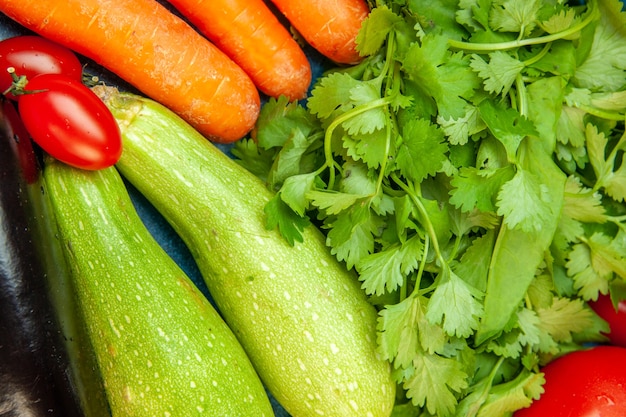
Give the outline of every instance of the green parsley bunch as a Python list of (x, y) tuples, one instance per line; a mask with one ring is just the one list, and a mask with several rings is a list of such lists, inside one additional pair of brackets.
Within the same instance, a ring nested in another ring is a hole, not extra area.
[(356, 269), (364, 290), (379, 309), (378, 340), (380, 356), (392, 363), (401, 394), (394, 416), (506, 416), (538, 399), (544, 382), (541, 366), (555, 357), (582, 347), (585, 342), (601, 342), (607, 327), (585, 303), (609, 292), (616, 303), (626, 297), (626, 134), (626, 15), (619, 0), (592, 0), (577, 6), (558, 0), (377, 0), (356, 41), (364, 62), (354, 66), (330, 69), (318, 80), (305, 104), (272, 99), (263, 106), (255, 136), (237, 143), (232, 152), (244, 166), (268, 182), (277, 195), (266, 206), (268, 228), (278, 227), (290, 244), (298, 244), (301, 230), (312, 222), (324, 230), (331, 252), (348, 267)]

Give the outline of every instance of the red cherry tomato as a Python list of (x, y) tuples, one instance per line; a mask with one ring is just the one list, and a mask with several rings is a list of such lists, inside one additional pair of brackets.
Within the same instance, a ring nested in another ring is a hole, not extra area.
[(112, 114), (98, 96), (82, 83), (63, 75), (55, 74), (44, 74), (33, 77), (28, 83), (18, 102), (18, 110), (26, 128), (35, 142), (50, 155), (63, 162), (80, 168), (93, 170), (105, 168), (116, 163), (120, 157), (122, 148), (120, 130)]
[(586, 350), (569, 353), (553, 361), (543, 368), (546, 382), (544, 386), (545, 391), (540, 398), (532, 403), (530, 407), (515, 412), (514, 417), (622, 417), (626, 416), (626, 348), (614, 346), (597, 346)]
[(622, 301), (618, 303), (618, 310), (615, 309), (609, 295), (603, 295), (601, 294), (597, 301), (589, 303), (590, 307), (602, 318), (610, 325), (610, 333), (606, 335), (609, 339), (611, 344), (626, 348), (626, 301)]
[[(25, 76), (30, 79), (39, 74), (63, 74), (78, 81), (82, 80), (82, 66), (76, 55), (70, 50), (45, 38), (34, 35), (25, 35), (5, 39), (0, 42), (0, 91), (5, 92), (11, 85), (13, 80), (7, 69), (12, 66), (18, 76)], [(8, 97), (15, 99), (9, 92)]]

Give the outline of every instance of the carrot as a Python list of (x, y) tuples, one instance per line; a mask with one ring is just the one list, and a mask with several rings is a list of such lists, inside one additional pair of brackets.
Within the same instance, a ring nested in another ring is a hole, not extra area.
[(356, 49), (356, 37), (363, 21), (369, 13), (369, 7), (364, 0), (271, 0), (274, 4), (308, 43), (322, 54), (337, 63), (344, 64), (355, 64), (362, 60)]
[(251, 80), (241, 68), (188, 24), (154, 0), (0, 0), (0, 11), (27, 28), (97, 62), (134, 86), (143, 93), (177, 113), (205, 136), (213, 141), (226, 143), (239, 139), (252, 129), (260, 111), (260, 99), (258, 91)]
[(203, 34), (243, 68), (262, 92), (273, 97), (284, 95), (292, 100), (305, 98), (311, 79), (311, 69), (307, 57), (288, 31), (262, 0), (168, 0), (183, 15)]

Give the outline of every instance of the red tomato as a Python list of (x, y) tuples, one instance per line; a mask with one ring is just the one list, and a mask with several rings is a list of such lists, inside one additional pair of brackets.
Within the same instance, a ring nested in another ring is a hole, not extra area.
[[(11, 85), (13, 80), (7, 69), (12, 66), (18, 76), (25, 76), (28, 80), (39, 74), (63, 74), (78, 81), (82, 80), (82, 66), (76, 55), (70, 50), (45, 38), (34, 35), (25, 35), (5, 39), (0, 42), (0, 91), (6, 91)], [(11, 98), (16, 99), (11, 93), (6, 95)]]
[(26, 86), (25, 91), (30, 92), (21, 96), (18, 102), (18, 110), (26, 128), (35, 142), (50, 155), (63, 162), (80, 168), (93, 170), (105, 168), (116, 163), (120, 157), (122, 148), (120, 130), (111, 112), (95, 93), (80, 82), (63, 75), (55, 74), (42, 74), (31, 79)]
[(626, 348), (626, 301), (621, 301), (618, 305), (618, 310), (615, 309), (609, 295), (603, 295), (601, 294), (597, 301), (589, 303), (590, 307), (610, 325), (610, 333), (606, 335), (609, 337), (611, 344)]
[(573, 352), (560, 357), (542, 368), (546, 379), (544, 394), (528, 408), (517, 411), (513, 417), (626, 417), (626, 348), (614, 346), (597, 346), (586, 350)]

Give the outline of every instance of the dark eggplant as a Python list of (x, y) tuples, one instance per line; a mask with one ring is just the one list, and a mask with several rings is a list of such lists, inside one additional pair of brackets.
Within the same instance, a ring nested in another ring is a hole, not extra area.
[(26, 417), (55, 416), (72, 417), (109, 415), (95, 364), (91, 359), (91, 350), (82, 337), (80, 321), (75, 314), (71, 289), (65, 281), (67, 274), (62, 252), (55, 237), (54, 223), (49, 215), (47, 197), (40, 177), (35, 149), (21, 124), (13, 103), (3, 100), (0, 128), (0, 417)]

